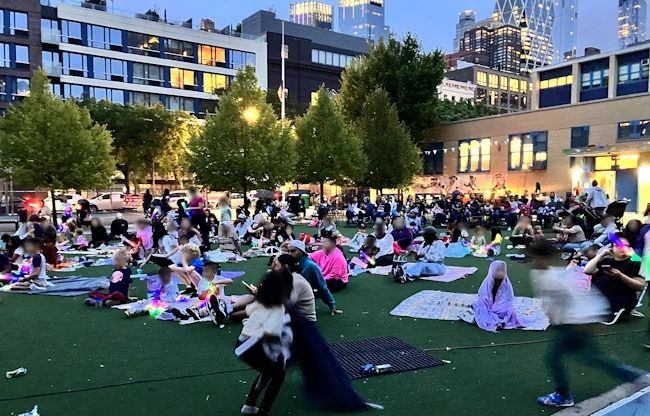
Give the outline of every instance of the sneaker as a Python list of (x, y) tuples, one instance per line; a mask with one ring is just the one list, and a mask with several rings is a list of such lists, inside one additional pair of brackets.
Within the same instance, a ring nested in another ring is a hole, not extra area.
[(110, 307), (111, 307), (122, 304), (121, 303), (121, 302), (117, 300), (109, 300), (105, 302), (105, 306)]
[(650, 350), (650, 341), (648, 342), (647, 342), (641, 345), (645, 348)]
[(130, 310), (125, 310), (124, 312), (127, 317), (130, 318), (134, 316), (134, 314), (132, 314)]
[(248, 415), (252, 415), (260, 413), (258, 408), (254, 406), (244, 405), (241, 410), (241, 414)]
[(208, 314), (214, 324), (222, 328), (223, 322), (227, 317), (225, 312), (226, 308), (224, 301), (220, 299), (215, 296), (212, 296), (206, 306), (207, 308)]
[(188, 319), (191, 317), (190, 316), (186, 314), (175, 308), (171, 310), (172, 315), (179, 321), (183, 321)]
[(537, 399), (537, 403), (544, 406), (555, 407), (570, 407), (574, 406), (574, 401), (572, 396), (563, 396), (556, 392), (554, 392), (546, 396), (540, 397)]
[(96, 304), (96, 300), (92, 298), (88, 298), (83, 302), (88, 306), (95, 306)]

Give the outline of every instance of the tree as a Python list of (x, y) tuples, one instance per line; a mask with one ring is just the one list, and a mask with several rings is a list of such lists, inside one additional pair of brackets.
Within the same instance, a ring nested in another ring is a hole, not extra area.
[[(294, 120), (299, 117), (304, 115), (309, 107), (308, 105), (299, 102), (295, 95), (289, 93), (286, 99), (285, 106), (285, 117), (290, 120)], [(278, 118), (281, 118), (281, 102), (278, 97), (277, 91), (270, 89), (267, 92), (266, 98), (267, 102), (271, 104)]]
[(422, 167), (419, 148), (412, 142), (408, 128), (405, 123), (400, 121), (396, 106), (391, 103), (386, 91), (378, 89), (369, 95), (363, 106), (362, 114), (355, 124), (355, 132), (362, 139), (364, 151), (368, 158), (369, 167), (362, 184), (368, 187), (380, 190), (386, 188), (394, 188), (401, 189), (411, 184), (415, 175), (421, 173)]
[(206, 124), (200, 134), (190, 140), (189, 165), (198, 183), (214, 190), (224, 190), (245, 193), (256, 188), (274, 189), (292, 179), (295, 165), (295, 148), (289, 129), (283, 129), (270, 104), (265, 102), (265, 92), (259, 88), (254, 68), (248, 67), (239, 71), (226, 94), (222, 96), (216, 113), (207, 117)]
[(437, 116), (438, 122), (442, 124), (488, 116), (499, 114), (498, 108), (481, 104), (475, 104), (469, 101), (457, 101), (443, 100), (438, 103)]
[(191, 138), (199, 135), (201, 129), (194, 116), (182, 111), (177, 111), (172, 114), (175, 122), (168, 135), (165, 141), (163, 150), (160, 156), (156, 160), (156, 171), (162, 174), (173, 176), (178, 185), (182, 188), (184, 179), (189, 173), (189, 163), (188, 159), (189, 151), (189, 143)]
[(47, 76), (43, 70), (35, 72), (31, 81), (30, 94), (19, 105), (10, 107), (6, 116), (0, 119), (0, 162), (14, 181), (27, 187), (48, 189), (52, 198), (53, 220), (56, 224), (56, 208), (54, 196), (54, 189), (88, 189), (108, 187), (115, 170), (115, 161), (112, 155), (111, 134), (103, 127), (93, 122), (87, 109), (79, 107), (74, 100), (63, 101), (51, 93)]
[(90, 99), (81, 103), (88, 108), (93, 119), (100, 124), (105, 125), (114, 137), (114, 155), (117, 162), (117, 168), (124, 174), (127, 192), (130, 193), (131, 173), (143, 178), (148, 176), (152, 171), (154, 161), (163, 156), (169, 148), (167, 144), (176, 123), (177, 116), (167, 111), (160, 105), (149, 107), (141, 105), (128, 105), (124, 106), (112, 103), (106, 100), (98, 101)]
[(344, 184), (362, 179), (368, 161), (363, 153), (361, 142), (347, 131), (343, 117), (323, 86), (318, 90), (318, 101), (310, 107), (305, 116), (297, 119), (296, 124), (297, 144), (299, 149), (297, 169), (297, 178), (299, 182), (320, 184), (320, 195), (323, 196), (324, 182), (332, 182), (338, 184)]
[(342, 108), (347, 123), (351, 124), (361, 115), (363, 106), (370, 94), (378, 88), (385, 90), (391, 101), (397, 108), (400, 120), (406, 124), (416, 142), (422, 141), (426, 131), (435, 125), (436, 119), (437, 88), (442, 82), (445, 67), (443, 53), (439, 50), (429, 53), (424, 53), (421, 44), (415, 36), (408, 33), (401, 42), (392, 37), (386, 41), (382, 39), (374, 46), (370, 47), (369, 56), (356, 59), (346, 69), (342, 75), (342, 87), (339, 95)]

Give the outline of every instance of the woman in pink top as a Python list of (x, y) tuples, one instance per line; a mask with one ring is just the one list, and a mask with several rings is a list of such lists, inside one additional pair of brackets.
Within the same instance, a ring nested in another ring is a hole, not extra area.
[(205, 211), (205, 200), (201, 195), (196, 188), (190, 188), (189, 192), (191, 199), (189, 203), (189, 207), (185, 209), (190, 213), (193, 226), (199, 230), (201, 235), (201, 239), (205, 245), (209, 245), (209, 228), (207, 223), (207, 219)]
[(348, 281), (349, 271), (347, 261), (341, 250), (336, 245), (336, 238), (329, 236), (324, 238), (322, 243), (323, 249), (313, 253), (308, 257), (319, 266), (330, 292), (334, 293), (346, 288)]

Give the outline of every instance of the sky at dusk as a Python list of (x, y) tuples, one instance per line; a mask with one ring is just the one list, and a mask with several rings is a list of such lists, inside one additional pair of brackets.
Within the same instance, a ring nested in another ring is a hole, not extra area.
[[(418, 35), (427, 51), (440, 48), (446, 51), (451, 50), (459, 12), (470, 8), (477, 12), (477, 21), (489, 17), (493, 11), (495, 0), (386, 0), (386, 22), (399, 35), (410, 31)], [(141, 0), (137, 2), (130, 0), (114, 0), (113, 8), (134, 12), (144, 12), (150, 7), (156, 7), (161, 15), (166, 8), (168, 20), (186, 20), (192, 17), (195, 24), (199, 24), (201, 18), (208, 18), (214, 21), (219, 28), (237, 24), (244, 18), (261, 9), (267, 10), (273, 5), (279, 17), (288, 20), (290, 0)], [(617, 2), (613, 0), (581, 0), (580, 5), (578, 39), (578, 49), (580, 56), (586, 46), (595, 46), (607, 51), (617, 49)], [(338, 0), (322, 0), (336, 6)], [(338, 7), (335, 7), (335, 23), (337, 19)]]

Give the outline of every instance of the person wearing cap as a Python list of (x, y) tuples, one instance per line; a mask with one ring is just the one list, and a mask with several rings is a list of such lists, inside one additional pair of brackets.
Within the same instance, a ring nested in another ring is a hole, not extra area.
[(392, 264), (394, 253), (394, 238), (389, 232), (387, 234), (386, 225), (382, 219), (378, 218), (376, 221), (374, 228), (375, 232), (372, 234), (376, 239), (376, 245), (380, 250), (375, 259), (376, 265), (379, 266), (388, 266)]
[(280, 245), (286, 241), (295, 240), (295, 235), (293, 232), (293, 222), (288, 218), (284, 217), (280, 217), (276, 222), (275, 229), (275, 241)]
[(405, 275), (410, 278), (416, 278), (424, 276), (439, 276), (445, 274), (446, 270), (444, 263), (446, 248), (444, 243), (438, 239), (435, 228), (429, 226), (423, 231), (424, 243), (415, 251), (409, 252), (418, 263), (408, 267), (405, 271)]
[(317, 251), (309, 255), (309, 258), (316, 263), (321, 270), (326, 283), (331, 293), (335, 293), (345, 288), (348, 282), (349, 271), (346, 259), (342, 252), (336, 245), (336, 238), (332, 236), (323, 237), (322, 243), (323, 249)]
[(246, 234), (248, 228), (252, 225), (253, 221), (244, 214), (240, 213), (237, 217), (237, 220), (235, 224), (234, 228), (238, 235), (240, 240), (242, 240)]
[(321, 270), (315, 262), (310, 259), (303, 242), (299, 240), (294, 240), (290, 242), (288, 249), (288, 253), (297, 260), (300, 268), (300, 274), (309, 282), (317, 297), (320, 297), (329, 308), (332, 315), (343, 312), (335, 308), (335, 300), (326, 283)]
[(122, 213), (118, 212), (115, 219), (111, 222), (110, 229), (110, 233), (108, 237), (109, 242), (113, 240), (117, 237), (122, 236), (126, 237), (128, 233), (128, 229), (129, 225), (127, 221), (122, 218)]

